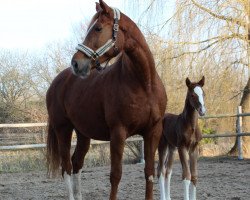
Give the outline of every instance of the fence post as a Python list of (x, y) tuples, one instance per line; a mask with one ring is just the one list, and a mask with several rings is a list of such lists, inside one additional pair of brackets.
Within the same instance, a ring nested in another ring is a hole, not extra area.
[[(237, 113), (238, 114), (237, 117), (237, 134), (240, 134), (242, 131), (242, 116), (240, 116), (238, 115), (242, 113), (242, 107), (240, 106), (238, 106)], [(241, 136), (237, 136), (238, 153), (238, 160), (243, 160), (242, 144), (242, 138)]]
[(142, 140), (141, 143), (141, 154), (140, 163), (143, 163), (141, 164), (145, 163), (144, 156), (144, 140)]

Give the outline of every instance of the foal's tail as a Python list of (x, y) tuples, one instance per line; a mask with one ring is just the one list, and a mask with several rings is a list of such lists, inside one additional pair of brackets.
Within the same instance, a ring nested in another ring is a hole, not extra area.
[(47, 164), (47, 171), (48, 175), (54, 177), (58, 175), (60, 165), (61, 161), (58, 144), (58, 140), (55, 132), (50, 122), (50, 120), (48, 120), (47, 133), (48, 131), (47, 140), (47, 150), (46, 154)]

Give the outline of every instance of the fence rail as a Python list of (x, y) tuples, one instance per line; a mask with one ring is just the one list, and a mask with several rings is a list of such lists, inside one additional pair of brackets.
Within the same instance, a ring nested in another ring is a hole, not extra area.
[[(203, 134), (202, 137), (205, 138), (228, 137), (237, 137), (238, 145), (238, 157), (239, 159), (243, 159), (242, 146), (242, 142), (241, 137), (244, 136), (250, 136), (250, 132), (242, 132), (242, 117), (250, 116), (250, 113), (243, 113), (241, 112), (241, 108), (239, 105), (238, 109), (237, 114), (227, 114), (209, 115), (199, 118), (202, 119), (223, 118), (233, 117), (237, 117), (237, 128), (236, 133), (228, 133), (230, 132), (225, 133), (209, 135)], [(43, 143), (41, 144), (34, 144), (16, 145), (0, 146), (0, 150), (17, 150), (28, 149), (45, 148), (47, 144)], [(0, 124), (0, 128), (20, 128), (39, 127), (46, 127), (48, 123), (20, 123), (18, 124)], [(91, 144), (93, 145), (106, 144), (110, 142), (108, 141), (103, 141), (91, 140)], [(126, 140), (126, 142), (143, 141), (142, 137), (133, 137), (135, 138), (130, 138)], [(73, 141), (72, 145), (76, 145), (75, 141), (74, 143)], [(143, 146), (142, 144), (142, 148), (143, 150)]]

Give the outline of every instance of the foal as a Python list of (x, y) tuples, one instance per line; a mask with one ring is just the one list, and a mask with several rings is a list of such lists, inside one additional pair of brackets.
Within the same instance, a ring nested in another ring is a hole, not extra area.
[[(159, 162), (158, 166), (157, 173), (159, 179), (161, 200), (170, 200), (170, 181), (172, 172), (173, 158), (176, 147), (178, 150), (180, 159), (182, 166), (182, 175), (184, 190), (184, 200), (189, 200), (189, 191), (190, 179), (191, 183), (190, 199), (195, 200), (196, 198), (197, 167), (198, 148), (198, 143), (202, 137), (201, 132), (198, 126), (198, 112), (201, 117), (205, 114), (204, 95), (202, 88), (204, 84), (205, 80), (204, 75), (201, 80), (197, 83), (193, 83), (186, 77), (186, 84), (188, 88), (184, 109), (182, 113), (178, 115), (167, 113), (164, 118), (163, 125), (163, 132), (158, 148), (159, 158)], [(188, 158), (190, 160), (188, 163)]]

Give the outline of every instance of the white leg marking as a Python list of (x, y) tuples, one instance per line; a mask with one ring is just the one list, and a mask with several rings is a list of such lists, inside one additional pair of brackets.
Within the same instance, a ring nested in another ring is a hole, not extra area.
[(152, 174), (151, 176), (149, 176), (148, 180), (151, 182), (155, 181), (154, 180), (154, 178)]
[(159, 178), (160, 193), (160, 200), (166, 200), (165, 191), (165, 176), (161, 173), (160, 177)]
[(190, 200), (196, 200), (196, 186), (192, 183), (191, 182), (190, 189)]
[(184, 200), (189, 200), (189, 190), (190, 180), (183, 179), (185, 180), (183, 180), (184, 192)]
[(68, 189), (69, 200), (74, 200), (73, 191), (73, 189), (71, 181), (71, 176), (69, 175), (65, 172), (64, 173), (64, 180), (66, 187), (67, 191)]
[(171, 200), (170, 195), (170, 185), (171, 179), (172, 171), (171, 169), (166, 180), (165, 185), (165, 189), (166, 187), (165, 191), (166, 193), (165, 192), (167, 200)]
[(81, 169), (77, 174), (73, 174), (72, 176), (73, 182), (73, 187), (74, 195), (76, 200), (82, 200), (81, 187)]

